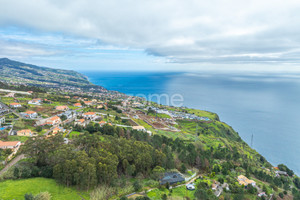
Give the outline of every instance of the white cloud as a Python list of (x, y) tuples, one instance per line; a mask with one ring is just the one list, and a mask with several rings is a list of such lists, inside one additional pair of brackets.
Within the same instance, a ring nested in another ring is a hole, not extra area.
[[(92, 44), (99, 40), (104, 44), (114, 47), (144, 49), (150, 54), (164, 57), (172, 62), (185, 63), (206, 62), (210, 63), (247, 62), (259, 62), (299, 63), (300, 29), (300, 2), (296, 0), (255, 0), (251, 1), (229, 0), (222, 1), (216, 0), (207, 1), (191, 0), (184, 1), (180, 0), (153, 0), (149, 1), (117, 0), (102, 1), (82, 0), (67, 1), (63, 0), (0, 0), (0, 26), (11, 25), (28, 27), (47, 32), (58, 32), (77, 37), (74, 41), (60, 40), (66, 45), (78, 42), (80, 37), (90, 38), (81, 42), (89, 46), (90, 39)], [(43, 37), (50, 43), (54, 39)]]

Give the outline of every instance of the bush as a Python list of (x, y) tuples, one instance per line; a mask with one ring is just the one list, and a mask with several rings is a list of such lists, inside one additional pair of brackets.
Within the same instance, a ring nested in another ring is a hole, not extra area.
[(279, 197), (283, 198), (284, 196), (284, 194), (283, 193), (279, 193)]
[(42, 192), (40, 193), (34, 197), (34, 200), (50, 200), (51, 198), (51, 196), (49, 192)]
[(34, 200), (34, 196), (30, 193), (28, 193), (24, 195), (24, 199), (27, 200)]

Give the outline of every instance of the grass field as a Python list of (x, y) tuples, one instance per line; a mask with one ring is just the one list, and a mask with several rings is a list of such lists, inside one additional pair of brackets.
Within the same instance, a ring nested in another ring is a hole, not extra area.
[(88, 192), (78, 191), (76, 189), (70, 188), (65, 187), (56, 183), (55, 180), (51, 179), (41, 178), (30, 178), (32, 179), (13, 180), (9, 180), (2, 182), (0, 182), (0, 200), (13, 200), (11, 199), (20, 200), (24, 200), (24, 195), (27, 193), (31, 193), (35, 195), (41, 192), (43, 192), (48, 191), (52, 196), (52, 200), (81, 200), (81, 199), (80, 195), (86, 199), (89, 199), (89, 195)]
[(77, 131), (72, 131), (69, 135), (68, 137), (71, 138), (74, 136), (80, 135), (81, 133)]
[(190, 199), (194, 199), (194, 192), (196, 191), (191, 191), (187, 190), (185, 186), (179, 186), (181, 187), (174, 188), (172, 189), (172, 193), (170, 193), (170, 191), (166, 189), (155, 189), (147, 193), (147, 196), (152, 200), (160, 200), (162, 199), (162, 195), (165, 194), (168, 196), (169, 196), (169, 193), (172, 198), (177, 199), (183, 199), (185, 197), (189, 197)]

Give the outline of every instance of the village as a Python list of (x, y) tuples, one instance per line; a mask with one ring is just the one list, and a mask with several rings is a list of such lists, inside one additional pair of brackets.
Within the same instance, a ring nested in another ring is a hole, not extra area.
[[(198, 116), (192, 113), (188, 113), (176, 110), (172, 110), (156, 105), (150, 104), (146, 101), (142, 99), (124, 95), (118, 95), (114, 94), (110, 96), (106, 95), (104, 99), (101, 95), (91, 97), (50, 95), (48, 94), (36, 94), (32, 91), (22, 92), (5, 90), (1, 91), (0, 110), (0, 149), (2, 149), (1, 158), (1, 170), (17, 155), (22, 144), (30, 137), (42, 135), (46, 138), (59, 134), (63, 135), (66, 145), (77, 135), (82, 134), (77, 130), (82, 130), (90, 124), (96, 124), (100, 127), (107, 126), (114, 126), (125, 127), (130, 129), (147, 133), (150, 136), (159, 132), (175, 133), (180, 131), (178, 124), (178, 120), (196, 121), (202, 123), (209, 123), (213, 120), (205, 116)], [(184, 175), (179, 172), (167, 172), (161, 179), (159, 183), (163, 185), (167, 183), (171, 185), (175, 188), (184, 185), (186, 190), (193, 191), (198, 180), (206, 180), (210, 182), (211, 188), (216, 197), (220, 196), (224, 190), (229, 192), (229, 185), (221, 179), (211, 178), (199, 174), (194, 170), (190, 176)], [(257, 185), (255, 181), (248, 179), (245, 175), (240, 175), (235, 178), (238, 184), (246, 188), (250, 186), (256, 188), (258, 197), (267, 196), (264, 190)], [(275, 168), (268, 172), (276, 177), (284, 176), (288, 176), (286, 172)], [(127, 195), (128, 197), (139, 195), (137, 193)], [(149, 193), (153, 192), (152, 188)]]

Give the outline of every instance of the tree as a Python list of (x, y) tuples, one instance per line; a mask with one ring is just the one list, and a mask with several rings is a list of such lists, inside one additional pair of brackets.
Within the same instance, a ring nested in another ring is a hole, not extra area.
[(162, 195), (162, 200), (167, 200), (167, 195), (165, 194)]
[(44, 129), (40, 126), (37, 126), (36, 129), (37, 132), (40, 132)]
[(208, 200), (209, 198), (207, 193), (206, 190), (202, 189), (197, 189), (194, 194), (195, 197), (199, 200)]
[(180, 171), (183, 173), (187, 172), (185, 171), (187, 170), (185, 165), (184, 164), (183, 162), (180, 169)]
[(65, 115), (61, 115), (60, 119), (61, 117), (61, 121), (65, 121), (67, 118), (67, 116)]
[(15, 178), (19, 178), (20, 177), (19, 174), (19, 169), (20, 168), (16, 167), (15, 166), (14, 171), (13, 173)]
[(133, 184), (133, 186), (135, 191), (139, 191), (142, 187), (142, 186), (138, 180), (136, 180)]

